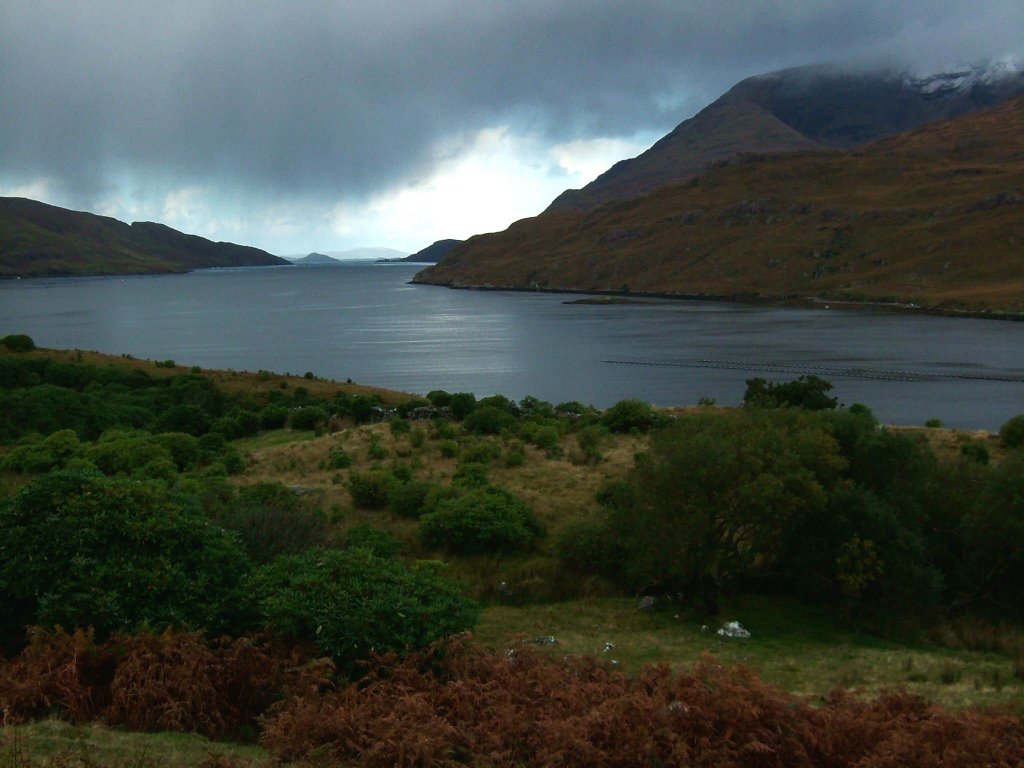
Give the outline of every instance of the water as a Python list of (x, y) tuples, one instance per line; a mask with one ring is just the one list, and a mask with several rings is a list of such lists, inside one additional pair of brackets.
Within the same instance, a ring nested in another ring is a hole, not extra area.
[[(28, 333), (40, 346), (86, 349), (207, 367), (303, 373), (421, 393), (434, 389), (475, 392), (479, 397), (498, 392), (517, 399), (529, 394), (554, 402), (576, 400), (604, 407), (629, 396), (664, 405), (691, 404), (706, 397), (728, 406), (740, 402), (748, 377), (790, 380), (813, 366), (837, 385), (833, 393), (844, 403), (864, 402), (886, 423), (920, 424), (935, 417), (954, 427), (994, 429), (1024, 408), (1024, 323), (821, 309), (803, 309), (708, 302), (669, 302), (606, 306), (565, 304), (576, 296), (532, 293), (462, 291), (407, 284), (418, 266), (364, 264), (341, 267), (293, 267), (198, 271), (187, 275), (0, 281), (0, 333)], [(875, 379), (865, 369), (896, 373), (897, 380)], [(606, 361), (669, 363), (673, 365), (623, 364)]]

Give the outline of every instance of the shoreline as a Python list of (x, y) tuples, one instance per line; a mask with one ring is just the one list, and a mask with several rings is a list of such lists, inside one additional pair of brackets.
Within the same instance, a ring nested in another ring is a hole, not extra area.
[[(909, 302), (863, 301), (822, 297), (800, 296), (781, 297), (758, 294), (689, 294), (657, 292), (562, 288), (480, 285), (464, 285), (447, 282), (434, 282), (418, 280), (414, 277), (408, 284), (442, 287), (457, 290), (500, 291), (528, 293), (576, 294), (590, 296), (620, 297), (627, 299), (654, 299), (670, 301), (693, 301), (734, 303), (756, 305), (771, 305), (802, 308), (838, 308), (856, 310), (878, 310), (890, 312), (973, 319), (981, 319), (1020, 322), (1024, 321), (1024, 312), (1011, 312), (999, 310), (971, 310), (937, 306), (924, 306)], [(630, 302), (622, 302), (615, 305), (625, 305)]]

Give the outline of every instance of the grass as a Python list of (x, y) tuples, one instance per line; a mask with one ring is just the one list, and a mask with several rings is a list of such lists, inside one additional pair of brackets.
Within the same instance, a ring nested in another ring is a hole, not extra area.
[(256, 746), (213, 741), (194, 734), (172, 733), (133, 733), (96, 724), (73, 725), (54, 718), (28, 724), (3, 727), (0, 731), (0, 764), (7, 768), (27, 768), (31, 766), (51, 766), (63, 768), (98, 768), (102, 766), (121, 768), (178, 768), (184, 766), (210, 765), (233, 766), (237, 768), (268, 768), (275, 764), (267, 752)]
[[(991, 706), (1012, 708), (1024, 713), (1024, 680), (1014, 676), (1014, 660), (999, 654), (952, 650), (924, 644), (905, 644), (845, 630), (823, 612), (786, 599), (750, 596), (726, 604), (720, 617), (715, 623), (678, 614), (671, 609), (640, 612), (636, 600), (625, 598), (597, 598), (522, 607), (494, 606), (486, 608), (475, 636), (489, 648), (500, 649), (554, 635), (558, 644), (541, 647), (556, 655), (593, 655), (612, 659), (631, 673), (650, 663), (690, 665), (707, 652), (726, 664), (743, 664), (755, 669), (765, 681), (800, 695), (820, 697), (837, 687), (857, 689), (869, 695), (898, 687), (948, 707)], [(729, 620), (738, 620), (753, 636), (748, 640), (723, 640), (715, 630)], [(613, 643), (615, 648), (604, 652), (605, 643)]]

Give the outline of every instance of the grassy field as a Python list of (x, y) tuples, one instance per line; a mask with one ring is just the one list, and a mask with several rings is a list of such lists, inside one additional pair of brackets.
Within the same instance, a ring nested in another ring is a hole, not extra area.
[(187, 766), (232, 766), (236, 768), (265, 768), (275, 764), (268, 753), (256, 746), (212, 741), (194, 734), (172, 733), (133, 733), (96, 724), (76, 726), (56, 719), (49, 719), (25, 725), (3, 727), (0, 731), (0, 764), (7, 768), (39, 768), (45, 766), (56, 768), (181, 768)]

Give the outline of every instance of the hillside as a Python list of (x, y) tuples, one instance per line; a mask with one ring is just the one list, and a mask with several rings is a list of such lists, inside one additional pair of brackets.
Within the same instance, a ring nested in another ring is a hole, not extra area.
[(289, 262), (256, 248), (209, 240), (180, 232), (159, 223), (135, 222), (130, 225), (113, 218), (69, 210), (23, 198), (0, 198), (0, 277), (69, 276), (74, 275), (172, 273), (201, 268), (274, 265)]
[(712, 163), (745, 152), (770, 153), (822, 148), (850, 148), (904, 132), (922, 125), (987, 108), (1024, 93), (1024, 73), (1012, 67), (987, 65), (920, 78), (893, 71), (853, 71), (834, 66), (801, 67), (747, 78), (636, 158), (620, 162), (582, 189), (563, 192), (545, 212), (569, 210), (584, 211), (612, 201), (639, 197), (667, 184), (691, 178)]
[(609, 204), (588, 213), (562, 211), (520, 221), (504, 232), (473, 237), (437, 265), (419, 272), (415, 281), (463, 287), (505, 287), (781, 299), (817, 297), (863, 301), (903, 302), (949, 309), (1024, 312), (1024, 99), (1017, 99), (990, 110), (934, 124), (859, 149), (739, 156), (683, 184), (665, 187), (644, 198)]
[(456, 239), (443, 239), (437, 241), (423, 249), (400, 260), (411, 262), (436, 263), (445, 257), (451, 250), (464, 241)]

